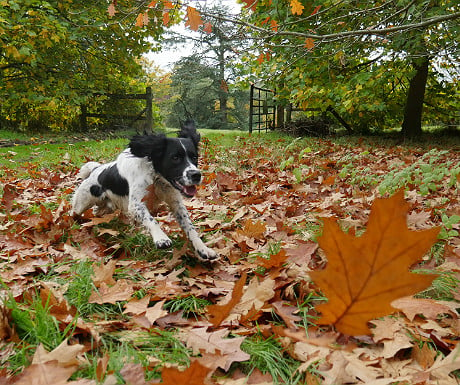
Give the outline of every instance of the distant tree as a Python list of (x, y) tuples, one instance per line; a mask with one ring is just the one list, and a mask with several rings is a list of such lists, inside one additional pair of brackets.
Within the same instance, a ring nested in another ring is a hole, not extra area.
[[(163, 40), (163, 44), (176, 45), (188, 45), (187, 49), (189, 49), (194, 53), (185, 61), (189, 64), (185, 67), (180, 62), (173, 72), (173, 79), (177, 78), (178, 70), (183, 75), (184, 71), (200, 68), (201, 77), (208, 79), (207, 94), (212, 110), (197, 106), (198, 110), (202, 111), (207, 110), (209, 114), (209, 119), (200, 119), (208, 121), (208, 126), (223, 128), (245, 127), (247, 119), (248, 92), (236, 86), (236, 79), (239, 74), (239, 67), (237, 63), (241, 54), (249, 44), (243, 29), (236, 27), (234, 23), (223, 20), (224, 16), (231, 14), (231, 8), (218, 3), (205, 10), (212, 13), (212, 17), (203, 16), (202, 24), (195, 33), (189, 33), (185, 35), (171, 34)], [(182, 93), (182, 98), (178, 100), (179, 105), (184, 101)], [(187, 102), (193, 104), (193, 99)], [(182, 90), (185, 85), (181, 84)]]

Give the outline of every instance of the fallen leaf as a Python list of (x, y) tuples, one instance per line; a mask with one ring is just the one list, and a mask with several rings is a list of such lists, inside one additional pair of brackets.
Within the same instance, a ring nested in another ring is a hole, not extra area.
[(125, 381), (126, 385), (148, 385), (144, 378), (144, 367), (140, 364), (133, 363), (129, 363), (124, 365), (124, 367), (119, 371)]
[(231, 313), (246, 315), (251, 309), (260, 310), (264, 306), (266, 302), (274, 297), (275, 293), (274, 289), (275, 285), (275, 281), (273, 279), (267, 278), (261, 281), (256, 277), (254, 277), (249, 284), (247, 288), (244, 292), (239, 303), (236, 305)]
[(61, 365), (56, 361), (52, 361), (44, 363), (33, 364), (28, 367), (19, 375), (13, 378), (13, 381), (9, 384), (20, 385), (66, 385), (69, 378), (77, 368), (77, 366), (69, 366), (65, 367)]
[(111, 260), (106, 264), (101, 264), (100, 266), (95, 262), (92, 267), (94, 272), (93, 277), (93, 282), (96, 287), (100, 287), (102, 283), (109, 285), (113, 285), (117, 282), (113, 279), (113, 275), (115, 271), (116, 264), (116, 260)]
[(333, 219), (325, 217), (323, 234), (317, 241), (326, 254), (329, 262), (324, 270), (311, 272), (311, 277), (324, 293), (329, 300), (327, 304), (321, 304), (317, 308), (322, 314), (318, 324), (334, 324), (337, 329), (343, 333), (351, 335), (369, 334), (368, 321), (394, 312), (391, 301), (407, 295), (411, 295), (429, 286), (435, 276), (411, 273), (408, 269), (425, 254), (437, 239), (439, 228), (420, 231), (412, 231), (407, 228), (406, 219), (408, 205), (404, 200), (404, 192), (401, 190), (390, 198), (384, 199), (376, 199), (373, 204), (366, 232), (360, 238), (344, 233)]
[(251, 238), (258, 239), (262, 239), (266, 230), (266, 226), (262, 221), (258, 220), (259, 221), (254, 221), (250, 219), (249, 219), (247, 220), (246, 220), (242, 229), (238, 229), (237, 232), (238, 233), (246, 237)]
[(294, 323), (302, 320), (302, 318), (294, 314), (300, 310), (297, 307), (287, 304), (282, 301), (278, 301), (273, 303), (272, 304), (273, 308), (278, 315), (282, 318), (288, 328), (293, 329), (297, 329), (297, 325)]
[(458, 318), (459, 315), (455, 308), (455, 303), (438, 301), (431, 299), (407, 297), (403, 297), (393, 301), (391, 304), (394, 308), (399, 309), (405, 314), (410, 321), (412, 321), (418, 313), (429, 319), (435, 319), (442, 314), (449, 314)]
[(243, 272), (241, 278), (236, 282), (232, 292), (231, 298), (229, 302), (223, 305), (217, 304), (206, 307), (206, 310), (209, 316), (209, 320), (215, 327), (220, 325), (228, 316), (235, 305), (239, 303), (243, 293), (243, 289), (246, 282), (247, 276), (246, 272)]
[(269, 269), (273, 267), (279, 267), (283, 265), (286, 261), (288, 257), (285, 250), (281, 249), (277, 254), (273, 255), (271, 255), (269, 259), (258, 256), (257, 258), (258, 262), (258, 264), (267, 269)]
[(50, 352), (46, 351), (42, 344), (39, 344), (33, 357), (32, 364), (44, 364), (48, 362), (55, 361), (64, 367), (78, 365), (77, 355), (83, 352), (84, 346), (79, 344), (69, 345), (67, 340), (64, 340), (61, 344), (51, 351)]
[(115, 285), (111, 287), (104, 283), (102, 283), (98, 291), (95, 292), (93, 291), (88, 301), (90, 303), (98, 303), (96, 304), (110, 303), (114, 304), (118, 301), (124, 301), (130, 299), (130, 298), (134, 292), (132, 285), (127, 281), (122, 279), (117, 281)]
[(192, 348), (194, 354), (198, 354), (202, 351), (208, 353), (217, 354), (218, 351), (221, 356), (225, 357), (225, 364), (220, 367), (226, 371), (228, 371), (233, 362), (239, 362), (248, 360), (250, 356), (241, 350), (240, 345), (246, 337), (226, 338), (230, 332), (228, 329), (224, 329), (213, 332), (207, 332), (207, 327), (191, 329), (186, 335), (185, 341), (188, 348)]
[(211, 374), (212, 370), (200, 364), (199, 360), (195, 360), (191, 363), (190, 367), (183, 371), (179, 371), (178, 369), (164, 367), (161, 372), (162, 380), (162, 384), (167, 385), (180, 385), (184, 384), (191, 385), (206, 385), (205, 379)]

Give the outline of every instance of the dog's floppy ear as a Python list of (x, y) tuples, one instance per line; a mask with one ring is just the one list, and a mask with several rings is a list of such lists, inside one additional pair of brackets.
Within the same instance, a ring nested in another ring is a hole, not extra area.
[(200, 134), (197, 130), (194, 121), (191, 119), (189, 119), (184, 122), (181, 122), (181, 129), (178, 134), (179, 139), (180, 138), (187, 138), (191, 139), (195, 146), (198, 147), (198, 144), (201, 138)]
[(161, 156), (165, 148), (166, 136), (162, 134), (158, 134), (156, 135), (137, 135), (132, 138), (129, 144), (130, 149), (132, 154), (137, 157), (148, 157), (151, 161)]

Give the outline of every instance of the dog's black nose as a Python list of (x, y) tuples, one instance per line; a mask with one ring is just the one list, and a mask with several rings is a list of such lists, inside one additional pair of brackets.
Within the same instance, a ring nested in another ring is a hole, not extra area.
[(199, 184), (201, 181), (201, 174), (199, 170), (189, 170), (187, 175), (190, 181), (194, 184)]

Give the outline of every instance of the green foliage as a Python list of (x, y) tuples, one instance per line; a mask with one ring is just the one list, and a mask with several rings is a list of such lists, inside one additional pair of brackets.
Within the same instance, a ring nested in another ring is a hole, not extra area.
[[(404, 0), (396, 2), (366, 2), (344, 1), (337, 3), (325, 0), (308, 3), (302, 2), (304, 8), (301, 15), (293, 14), (289, 2), (259, 0), (253, 12), (248, 12), (248, 21), (260, 27), (254, 34), (256, 38), (253, 48), (246, 57), (243, 65), (248, 65), (253, 73), (248, 78), (253, 81), (261, 80), (269, 87), (276, 88), (278, 98), (286, 103), (291, 102), (302, 107), (326, 107), (331, 104), (357, 132), (398, 128), (403, 120), (409, 82), (415, 75), (415, 69), (422, 59), (432, 60), (425, 95), (424, 122), (437, 122), (445, 125), (454, 124), (460, 101), (455, 91), (458, 87), (458, 64), (455, 59), (460, 31), (455, 19), (422, 29), (410, 29), (404, 32), (354, 35), (348, 32), (402, 26), (454, 12), (456, 2), (452, 0), (437, 2)], [(323, 36), (324, 38), (305, 37), (312, 36)]]
[(131, 14), (130, 2), (122, 1), (118, 3), (119, 13), (113, 19), (107, 15), (107, 2), (88, 3), (82, 0), (51, 1), (29, 0), (2, 0), (0, 4), (0, 90), (3, 102), (0, 107), (0, 123), (9, 127), (23, 129), (37, 129), (50, 127), (61, 131), (76, 125), (75, 117), (78, 112), (78, 105), (90, 102), (89, 96), (98, 93), (139, 91), (139, 78), (143, 76), (142, 66), (135, 59), (152, 48), (147, 39), (148, 35), (156, 37), (162, 33), (161, 23), (151, 23), (148, 29), (133, 28), (135, 15)]

